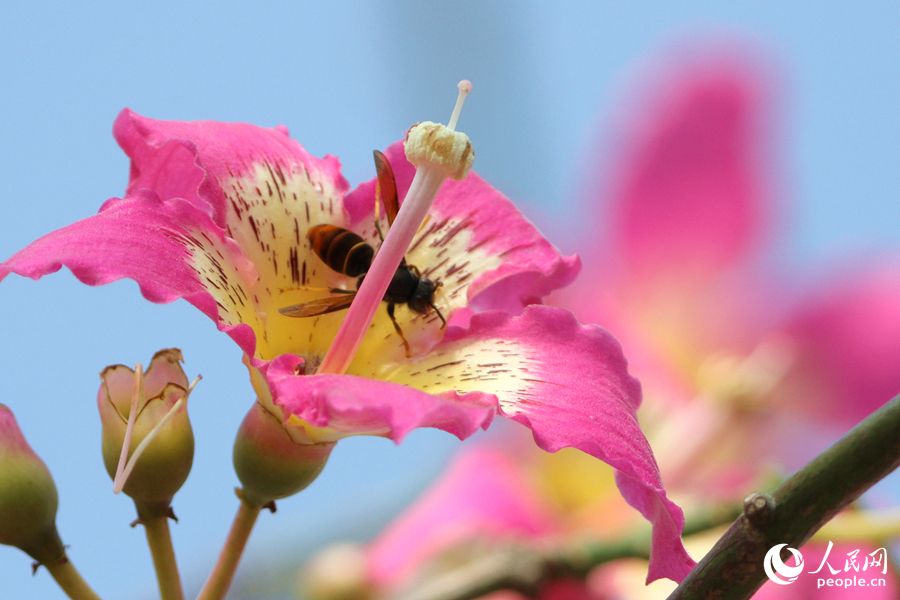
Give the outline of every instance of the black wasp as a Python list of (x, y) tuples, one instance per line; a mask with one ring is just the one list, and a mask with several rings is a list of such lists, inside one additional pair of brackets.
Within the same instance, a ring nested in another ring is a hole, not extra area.
[[(312, 226), (307, 233), (313, 251), (328, 267), (337, 272), (357, 279), (357, 291), (371, 265), (375, 254), (374, 248), (361, 237), (348, 229), (328, 224)], [(446, 320), (434, 303), (435, 293), (442, 282), (423, 277), (418, 268), (407, 263), (405, 258), (398, 267), (382, 299), (387, 303), (387, 313), (409, 356), (410, 348), (395, 317), (396, 304), (405, 304), (416, 313), (423, 314), (434, 311), (442, 322), (442, 328), (446, 326)], [(389, 228), (393, 223), (399, 209), (399, 201), (394, 173), (386, 157), (376, 149), (374, 156), (377, 176), (375, 195), (375, 225), (379, 238), (384, 241), (378, 220), (379, 205), (383, 203)], [(280, 309), (281, 314), (291, 317), (312, 317), (346, 309), (350, 306), (356, 294), (355, 290), (331, 289), (333, 295)]]

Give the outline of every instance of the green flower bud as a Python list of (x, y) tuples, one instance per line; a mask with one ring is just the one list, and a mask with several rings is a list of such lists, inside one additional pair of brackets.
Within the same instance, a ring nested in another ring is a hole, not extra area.
[(58, 502), (57, 490), (50, 473), (45, 464), (34, 452), (25, 439), (10, 409), (0, 403), (0, 543), (17, 547), (27, 553), (40, 563), (51, 564), (64, 559), (65, 551), (55, 525)]
[(290, 496), (302, 490), (315, 480), (323, 468), (333, 448), (335, 443), (299, 443), (287, 431), (279, 418), (268, 411), (260, 403), (255, 403), (242, 422), (235, 441), (233, 457), (236, 473), (242, 485), (241, 496), (247, 502), (256, 506), (263, 506), (275, 500)]
[[(122, 490), (135, 501), (140, 516), (145, 518), (169, 514), (171, 501), (190, 473), (194, 451), (194, 438), (187, 411), (187, 402), (191, 387), (180, 365), (182, 354), (177, 348), (156, 352), (145, 374), (139, 367), (135, 371), (123, 365), (108, 366), (100, 374), (102, 382), (98, 394), (98, 405), (102, 426), (102, 452), (105, 466), (114, 483), (114, 491)], [(128, 452), (123, 452), (131, 418), (133, 422)]]

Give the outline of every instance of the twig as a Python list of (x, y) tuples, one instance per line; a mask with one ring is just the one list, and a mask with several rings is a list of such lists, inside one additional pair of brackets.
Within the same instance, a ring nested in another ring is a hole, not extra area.
[(766, 552), (776, 544), (785, 543), (797, 549), (839, 511), (900, 465), (900, 395), (863, 421), (831, 447), (779, 486), (772, 495), (754, 494), (746, 499), (743, 513), (677, 589), (669, 596), (669, 600), (713, 599), (736, 600), (750, 598), (765, 580), (763, 561)]

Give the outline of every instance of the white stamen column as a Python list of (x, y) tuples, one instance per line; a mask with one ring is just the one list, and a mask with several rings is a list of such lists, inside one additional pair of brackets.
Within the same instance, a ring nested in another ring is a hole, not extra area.
[(428, 213), (440, 186), (447, 177), (463, 179), (471, 166), (474, 156), (468, 136), (455, 130), (465, 97), (471, 90), (471, 83), (464, 80), (458, 84), (459, 93), (447, 126), (431, 122), (424, 122), (414, 125), (407, 134), (404, 147), (407, 158), (418, 169), (395, 220), (362, 283), (335, 338), (318, 369), (317, 374), (342, 374), (346, 371), (374, 318), (375, 314), (394, 275), (422, 222)]

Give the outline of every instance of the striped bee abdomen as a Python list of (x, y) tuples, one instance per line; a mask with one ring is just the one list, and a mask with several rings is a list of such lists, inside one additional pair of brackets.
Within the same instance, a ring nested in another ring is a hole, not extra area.
[(307, 233), (313, 250), (326, 265), (335, 271), (353, 277), (357, 277), (368, 271), (374, 256), (374, 248), (358, 235), (346, 229), (332, 225), (325, 224), (312, 227)]

